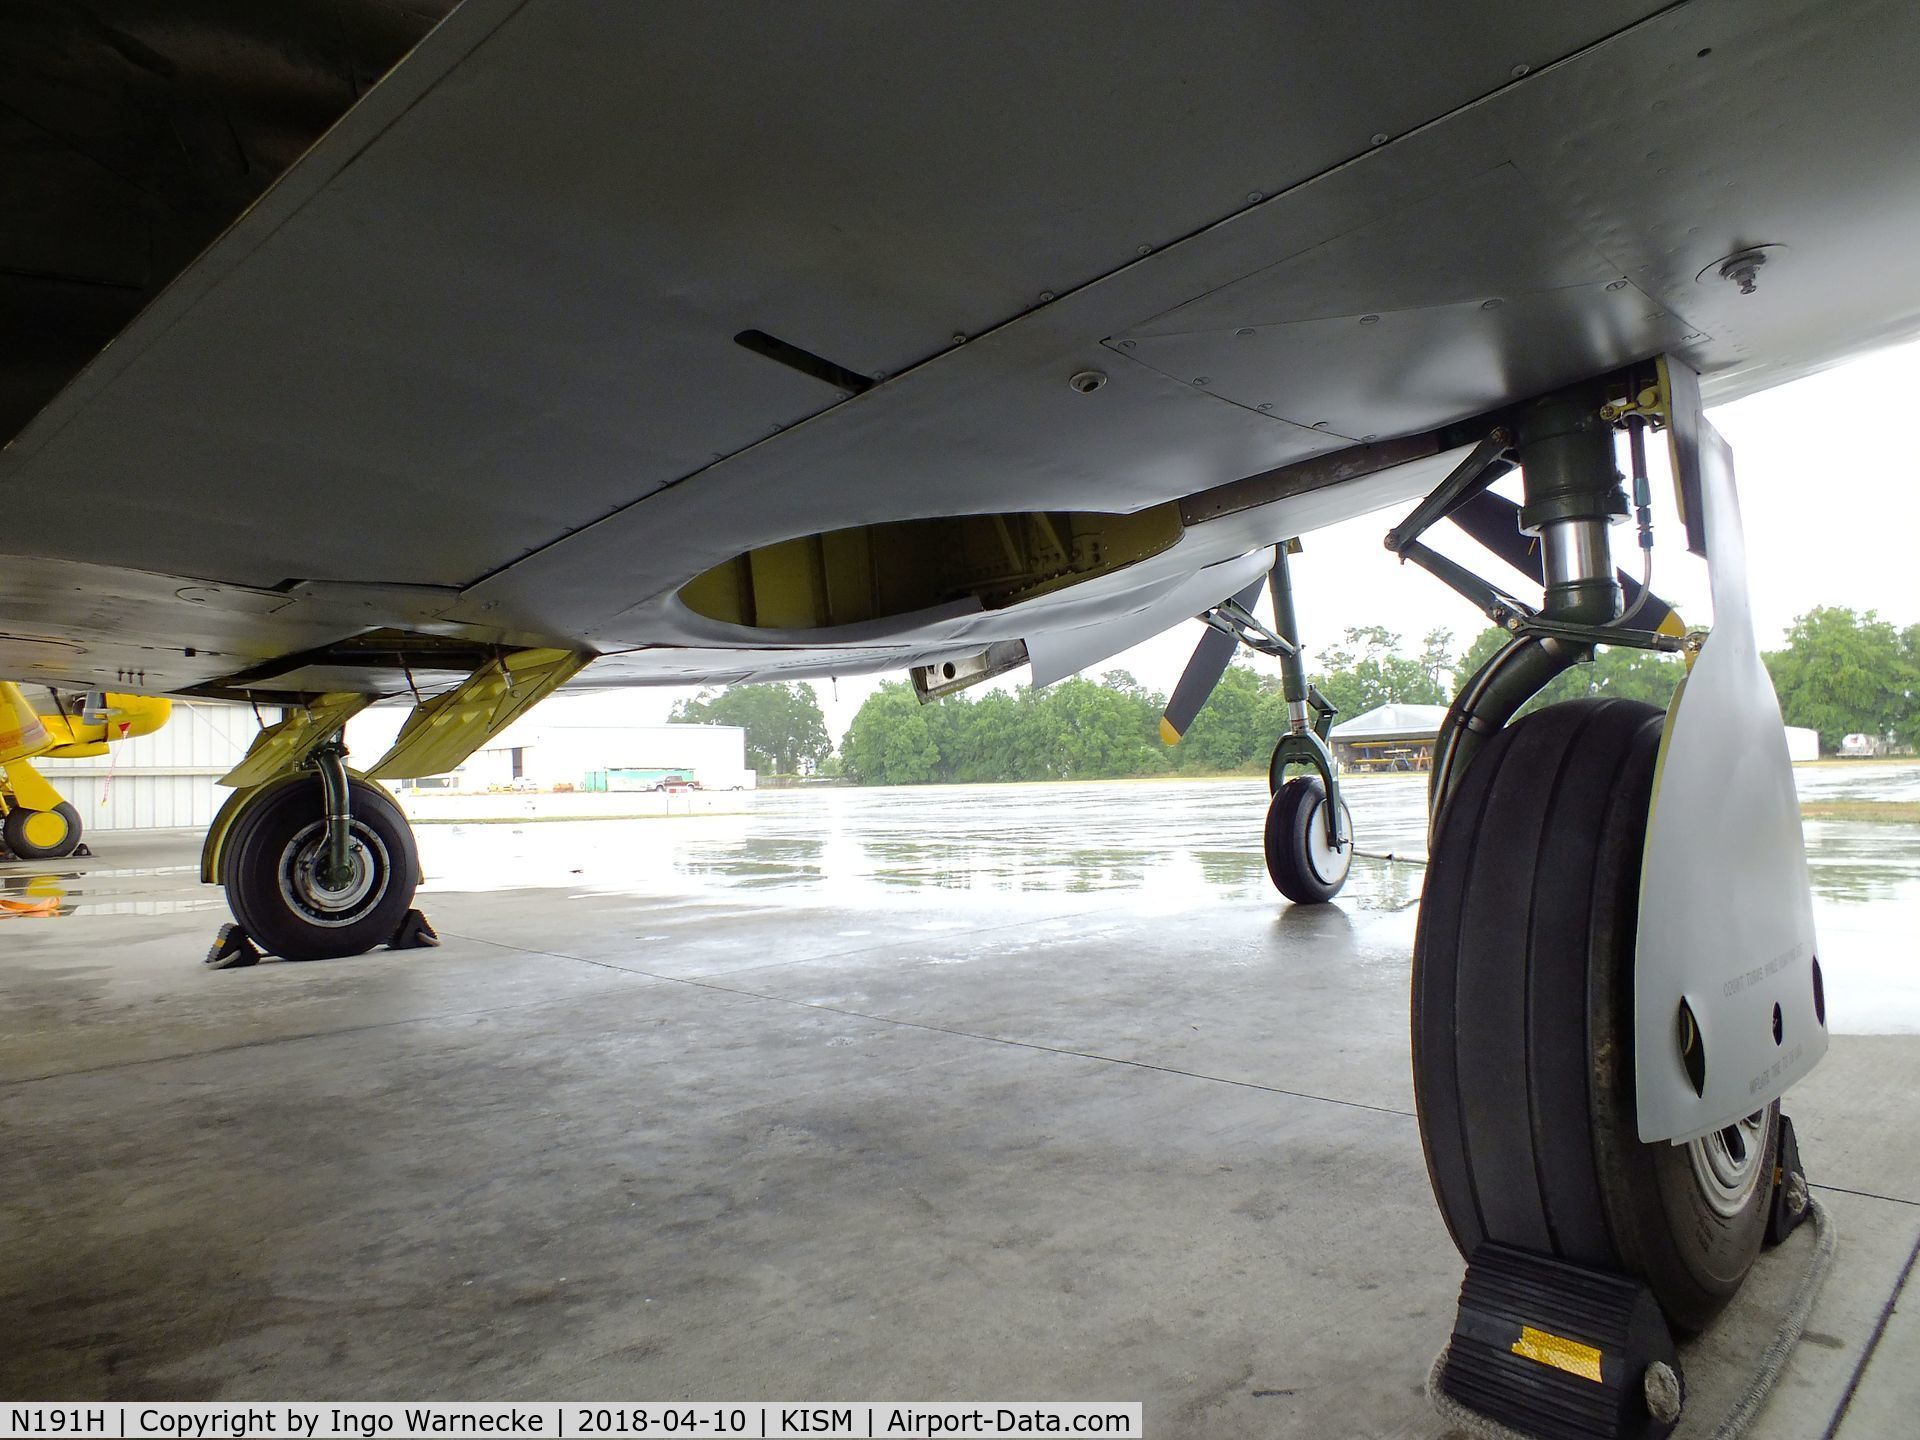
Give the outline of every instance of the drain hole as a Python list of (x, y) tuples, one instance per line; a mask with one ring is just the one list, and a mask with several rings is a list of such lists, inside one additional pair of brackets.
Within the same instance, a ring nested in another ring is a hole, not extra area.
[(774, 361), (851, 394), (858, 394), (873, 387), (876, 380), (841, 366), (825, 358), (757, 329), (749, 329), (735, 334), (734, 341), (743, 347)]
[(1824, 986), (1822, 970), (1816, 954), (1812, 959), (1812, 977), (1813, 997), (1818, 1021), (1824, 1028), (1826, 1024)]
[(1781, 1006), (1777, 1003), (1773, 1006), (1772, 1015), (1772, 1033), (1775, 1044), (1779, 1045), (1783, 1038), (1783, 1018)]

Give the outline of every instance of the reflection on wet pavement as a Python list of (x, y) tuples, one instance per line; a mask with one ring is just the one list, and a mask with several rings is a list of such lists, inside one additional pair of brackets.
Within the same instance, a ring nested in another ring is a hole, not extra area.
[[(432, 825), (418, 831), (427, 890), (494, 891), (528, 887), (661, 899), (733, 895), (756, 905), (835, 906), (924, 911), (928, 924), (941, 923), (956, 903), (991, 905), (1009, 920), (1084, 909), (1161, 915), (1210, 901), (1272, 905), (1293, 926), (1332, 922), (1378, 928), (1368, 947), (1404, 956), (1420, 891), (1425, 843), (1425, 782), (1422, 776), (1361, 776), (1346, 783), (1360, 848), (1348, 886), (1324, 922), (1283, 907), (1268, 882), (1260, 842), (1266, 795), (1264, 779), (781, 791), (757, 793), (746, 812), (656, 819)], [(1920, 1032), (1920, 824), (1810, 818), (1806, 826), (1816, 917), (1835, 1030)], [(57, 871), (0, 861), (0, 919), (56, 919), (77, 914), (154, 914), (220, 908), (220, 892), (197, 884), (194, 866), (179, 864), (180, 840), (135, 833), (99, 837), (107, 869), (65, 861)], [(1800, 767), (1795, 778), (1807, 802), (1920, 801), (1920, 765), (1845, 764)]]
[[(659, 894), (718, 888), (746, 889), (770, 899), (856, 904), (918, 891), (997, 896), (1121, 894), (1189, 899), (1206, 892), (1253, 900), (1270, 894), (1260, 842), (1267, 789), (1261, 779), (1245, 780), (767, 791), (756, 796), (751, 814), (697, 816), (671, 821), (438, 826), (420, 833), (430, 884), (459, 889), (510, 885), (569, 886), (592, 892)], [(1421, 855), (1424, 845), (1424, 787), (1420, 777), (1368, 777), (1352, 783), (1350, 800), (1365, 849)], [(1398, 862), (1359, 858), (1342, 903), (1358, 909), (1399, 909), (1418, 895), (1419, 868)]]
[[(212, 888), (186, 887), (181, 878), (197, 881), (197, 867), (176, 864), (127, 867), (49, 870), (24, 862), (0, 859), (0, 919), (54, 919), (79, 913), (152, 915), (215, 908), (223, 903)], [(115, 835), (110, 843), (119, 844), (123, 838)], [(53, 862), (73, 866), (72, 860)]]

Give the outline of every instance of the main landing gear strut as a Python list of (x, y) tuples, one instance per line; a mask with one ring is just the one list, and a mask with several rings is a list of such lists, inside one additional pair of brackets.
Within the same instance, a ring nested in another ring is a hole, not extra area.
[[(1776, 1201), (1782, 1120), (1772, 1091), (1747, 1115), (1682, 1143), (1641, 1139), (1636, 1087), (1668, 1056), (1637, 1056), (1635, 1003), (1643, 868), (1666, 715), (1651, 705), (1599, 697), (1558, 704), (1507, 723), (1546, 682), (1603, 643), (1692, 652), (1666, 608), (1613, 568), (1608, 527), (1630, 513), (1615, 462), (1616, 424), (1628, 430), (1643, 547), (1650, 547), (1642, 426), (1661, 416), (1662, 385), (1614, 376), (1518, 408), (1386, 541), (1473, 600), (1513, 639), (1461, 688), (1437, 740), (1431, 787), (1431, 849), (1413, 961), (1412, 1036), (1417, 1109), (1430, 1178), (1447, 1227), (1469, 1265), (1461, 1319), (1440, 1385), (1451, 1395), (1530, 1433), (1561, 1423), (1567, 1405), (1590, 1393), (1610, 1418), (1579, 1434), (1664, 1435), (1678, 1417), (1680, 1394), (1670, 1341), (1602, 1340), (1603, 1316), (1580, 1322), (1583, 1274), (1633, 1282), (1608, 1302), (1626, 1316), (1639, 1286), (1675, 1331), (1700, 1331), (1734, 1295), (1759, 1254)], [(1543, 583), (1544, 604), (1534, 611), (1419, 543), (1425, 528), (1450, 515)], [(1518, 464), (1525, 499), (1517, 513), (1486, 486)], [(1553, 1296), (1545, 1308), (1492, 1304), (1487, 1294)]]

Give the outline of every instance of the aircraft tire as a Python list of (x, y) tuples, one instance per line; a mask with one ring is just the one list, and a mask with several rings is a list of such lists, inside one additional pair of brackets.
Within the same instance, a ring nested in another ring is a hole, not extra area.
[(223, 848), (222, 879), (235, 920), (261, 949), (289, 960), (326, 959), (365, 953), (393, 938), (412, 903), (419, 876), (417, 852), (408, 820), (381, 786), (357, 777), (350, 778), (352, 881), (335, 891), (323, 886), (314, 868), (325, 842), (324, 802), (318, 781), (302, 776), (262, 792), (237, 821)]
[[(1324, 826), (1325, 786), (1317, 775), (1288, 780), (1272, 796), (1266, 821), (1264, 843), (1267, 867), (1273, 883), (1289, 900), (1303, 905), (1330, 902), (1344, 886), (1351, 867), (1352, 844), (1337, 853), (1327, 843)], [(1352, 836), (1351, 816), (1343, 798), (1341, 805), (1346, 834)]]
[(1640, 871), (1663, 713), (1638, 701), (1583, 699), (1548, 707), (1505, 728), (1475, 759), (1440, 817), (1424, 890), (1413, 961), (1412, 1042), (1417, 1109), (1429, 1174), (1442, 1214), (1463, 1257), (1487, 1239), (1635, 1276), (1646, 1283), (1677, 1330), (1700, 1331), (1738, 1290), (1765, 1237), (1778, 1128), (1776, 1104), (1721, 1132), (1684, 1145), (1639, 1142), (1635, 1114), (1632, 991)]
[(70, 803), (61, 801), (52, 811), (40, 811), (16, 807), (9, 810), (0, 825), (0, 838), (15, 857), (24, 860), (46, 860), (66, 858), (78, 848), (82, 833), (82, 824), (78, 813)]

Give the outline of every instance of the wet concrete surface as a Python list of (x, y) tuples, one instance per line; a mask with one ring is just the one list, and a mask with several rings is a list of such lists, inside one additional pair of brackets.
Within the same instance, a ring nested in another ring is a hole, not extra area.
[[(0, 1056), (0, 1396), (144, 1398), (1143, 1398), (1154, 1436), (1435, 1435), (1419, 1386), (1449, 1327), (1460, 1266), (1428, 1197), (1407, 1069), (1405, 1003), (1419, 866), (1364, 858), (1337, 906), (1295, 910), (1272, 895), (1258, 851), (1261, 782), (763, 792), (741, 816), (421, 827), (426, 908), (447, 940), (441, 949), (216, 974), (198, 965), (223, 908), (195, 879), (195, 836), (101, 835), (98, 858), (47, 869), (0, 863)], [(1915, 1406), (1920, 1336), (1895, 1293), (1920, 1241), (1920, 1146), (1908, 1120), (1920, 1073), (1920, 826), (1832, 821), (1807, 826), (1835, 1047), (1789, 1104), (1843, 1247), (1810, 1333), (1755, 1434), (1871, 1436)], [(1802, 1236), (1765, 1261), (1737, 1308), (1691, 1351), (1694, 1429), (1704, 1435), (1761, 1349), (1810, 1245)], [(1421, 782), (1384, 776), (1350, 786), (1363, 848), (1417, 857), (1425, 847)], [(1804, 768), (1803, 797), (1914, 798), (1920, 766)]]

